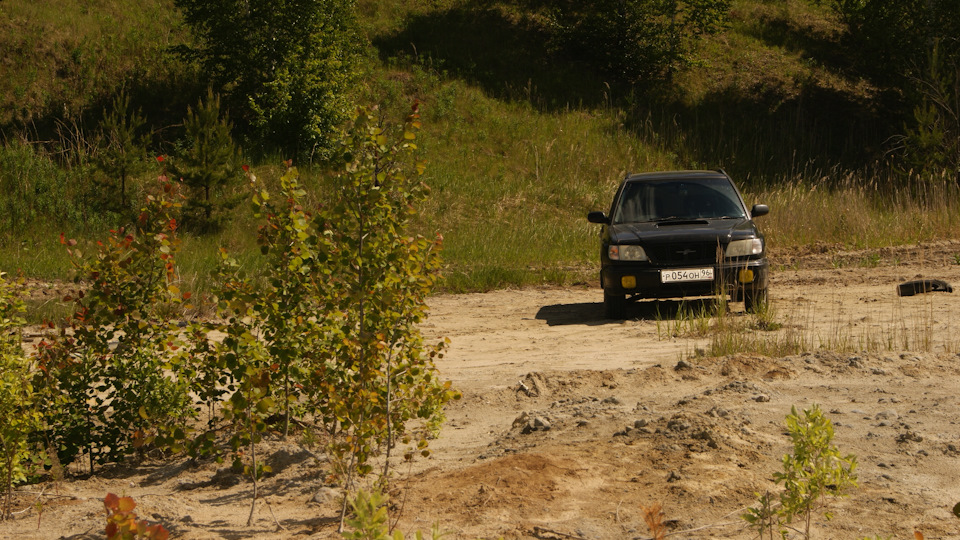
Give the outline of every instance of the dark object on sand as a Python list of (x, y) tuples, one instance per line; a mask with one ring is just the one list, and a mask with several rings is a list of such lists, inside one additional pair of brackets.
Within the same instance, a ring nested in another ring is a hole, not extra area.
[(944, 292), (953, 293), (953, 287), (945, 281), (933, 279), (922, 279), (918, 280), (909, 281), (899, 284), (897, 289), (899, 296), (912, 296), (918, 294), (930, 292)]

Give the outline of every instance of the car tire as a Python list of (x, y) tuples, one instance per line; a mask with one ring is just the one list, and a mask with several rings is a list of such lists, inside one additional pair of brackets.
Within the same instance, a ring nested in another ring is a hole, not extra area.
[(768, 299), (768, 293), (767, 288), (757, 289), (749, 289), (749, 288), (743, 291), (744, 308), (747, 312), (756, 313), (766, 308), (766, 306)]
[(605, 316), (610, 319), (625, 319), (626, 304), (627, 304), (625, 296), (621, 294), (615, 294), (604, 291), (604, 308)]

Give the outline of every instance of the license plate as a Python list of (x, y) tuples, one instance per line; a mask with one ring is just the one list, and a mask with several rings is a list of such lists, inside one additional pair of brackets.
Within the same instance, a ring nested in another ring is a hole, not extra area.
[(680, 269), (676, 270), (661, 270), (661, 283), (683, 282), (708, 281), (714, 279), (714, 268), (709, 268)]

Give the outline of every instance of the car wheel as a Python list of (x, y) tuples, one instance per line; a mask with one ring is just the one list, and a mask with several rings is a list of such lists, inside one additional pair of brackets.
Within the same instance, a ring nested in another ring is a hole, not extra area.
[(604, 308), (606, 317), (612, 319), (623, 319), (625, 315), (626, 307), (627, 302), (625, 296), (621, 294), (614, 294), (604, 291)]
[(761, 289), (748, 289), (743, 292), (744, 305), (746, 312), (756, 313), (766, 308), (766, 306), (768, 299), (768, 292), (766, 287)]

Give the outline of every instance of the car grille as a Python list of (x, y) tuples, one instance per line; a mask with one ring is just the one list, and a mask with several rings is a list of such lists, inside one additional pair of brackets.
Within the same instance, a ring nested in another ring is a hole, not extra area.
[(718, 258), (718, 246), (716, 242), (701, 242), (699, 243), (678, 243), (648, 246), (644, 248), (653, 263), (664, 265), (709, 264), (715, 263)]

